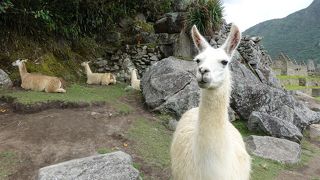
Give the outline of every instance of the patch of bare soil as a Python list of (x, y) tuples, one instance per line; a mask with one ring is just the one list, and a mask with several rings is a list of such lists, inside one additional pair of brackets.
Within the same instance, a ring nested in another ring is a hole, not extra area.
[[(86, 157), (97, 153), (97, 149), (101, 148), (112, 147), (114, 151), (118, 149), (130, 153), (134, 159), (144, 165), (143, 161), (136, 156), (130, 146), (124, 146), (125, 143), (130, 144), (123, 134), (125, 134), (131, 123), (140, 117), (152, 118), (152, 115), (143, 108), (141, 99), (134, 97), (128, 97), (122, 100), (134, 106), (134, 110), (128, 115), (123, 115), (110, 105), (106, 104), (101, 106), (76, 108), (70, 109), (51, 109), (31, 114), (14, 113), (7, 104), (0, 104), (0, 109), (6, 109), (0, 112), (0, 152), (14, 152), (18, 159), (11, 169), (13, 169), (9, 175), (8, 179), (20, 180), (35, 179), (39, 168), (53, 164), (77, 158)], [(169, 180), (169, 175), (161, 170), (154, 169), (143, 165), (141, 168), (144, 174), (151, 174), (157, 177), (162, 177)]]

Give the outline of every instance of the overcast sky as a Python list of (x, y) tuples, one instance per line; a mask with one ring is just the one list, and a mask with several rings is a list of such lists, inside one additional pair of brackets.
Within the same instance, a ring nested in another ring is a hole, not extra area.
[(228, 23), (232, 22), (236, 23), (239, 27), (241, 31), (243, 31), (259, 23), (270, 19), (281, 18), (285, 17), (290, 14), (301, 9), (303, 9), (310, 5), (313, 0), (223, 0), (225, 9), (224, 12), (225, 18)]

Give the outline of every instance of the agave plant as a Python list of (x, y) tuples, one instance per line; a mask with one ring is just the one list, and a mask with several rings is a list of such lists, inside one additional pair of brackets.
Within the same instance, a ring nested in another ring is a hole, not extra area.
[(219, 0), (196, 0), (190, 4), (188, 8), (188, 11), (186, 21), (186, 25), (189, 30), (193, 25), (196, 25), (200, 32), (206, 35), (213, 35), (214, 31), (219, 29), (222, 21), (223, 15), (223, 9), (222, 2)]

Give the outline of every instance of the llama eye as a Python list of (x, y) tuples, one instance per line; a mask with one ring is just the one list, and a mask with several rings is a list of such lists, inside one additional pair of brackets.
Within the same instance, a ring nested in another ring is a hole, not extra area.
[(222, 59), (221, 64), (225, 66), (226, 65), (228, 64), (228, 61), (224, 60), (223, 61)]
[(200, 63), (200, 59), (196, 59), (194, 60), (198, 65)]

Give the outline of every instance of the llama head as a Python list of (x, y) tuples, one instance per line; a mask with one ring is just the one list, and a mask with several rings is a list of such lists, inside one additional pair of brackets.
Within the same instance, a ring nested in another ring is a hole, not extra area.
[(85, 66), (84, 67), (88, 65), (89, 63), (89, 61), (85, 61), (87, 62), (83, 62), (82, 61), (81, 66)]
[(27, 62), (27, 59), (18, 59), (12, 63), (12, 66), (18, 66), (18, 67), (22, 65), (23, 63)]
[(110, 83), (112, 84), (116, 84), (116, 76), (112, 74), (110, 74)]
[(192, 28), (191, 33), (193, 41), (199, 52), (199, 54), (193, 59), (197, 64), (197, 78), (198, 84), (200, 88), (209, 89), (214, 89), (220, 87), (229, 75), (229, 69), (228, 67), (235, 49), (236, 49), (240, 41), (241, 37), (240, 31), (236, 25), (232, 25), (229, 36), (226, 41), (221, 47), (216, 49), (210, 46), (210, 45), (205, 39), (199, 32), (195, 24)]

